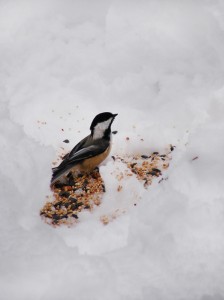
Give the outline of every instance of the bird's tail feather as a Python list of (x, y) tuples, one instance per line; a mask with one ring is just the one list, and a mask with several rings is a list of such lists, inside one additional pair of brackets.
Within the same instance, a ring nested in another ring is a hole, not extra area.
[(51, 180), (51, 186), (58, 180), (59, 180), (62, 175), (67, 175), (68, 171), (69, 173), (70, 167), (66, 168), (67, 169), (63, 168), (64, 169), (60, 168), (56, 167), (57, 168), (52, 168), (52, 172), (53, 172)]

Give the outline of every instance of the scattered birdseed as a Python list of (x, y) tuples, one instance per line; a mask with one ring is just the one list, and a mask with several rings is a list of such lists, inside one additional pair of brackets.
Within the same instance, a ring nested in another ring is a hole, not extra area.
[(122, 186), (120, 184), (117, 189), (118, 193), (119, 192), (122, 190)]
[[(97, 167), (92, 173), (88, 174), (80, 175), (74, 178), (72, 176), (68, 177), (68, 184), (58, 182), (52, 187), (53, 195), (53, 200), (48, 196), (46, 197), (47, 201), (43, 208), (40, 211), (41, 218), (48, 224), (54, 226), (54, 227), (62, 225), (71, 226), (79, 222), (79, 213), (84, 210), (94, 211), (92, 210), (100, 205), (102, 200), (103, 194), (106, 192), (104, 183)], [(143, 185), (147, 189), (152, 182), (154, 178), (159, 178), (158, 183), (168, 179), (162, 177), (162, 172), (168, 168), (171, 158), (170, 154), (174, 149), (175, 146), (170, 147), (169, 152), (160, 155), (159, 152), (148, 153), (140, 155), (127, 155), (123, 157), (118, 156), (112, 156), (112, 158), (115, 162), (119, 161), (127, 165), (128, 170), (116, 173), (112, 172), (110, 176), (115, 176), (119, 183), (116, 191), (119, 192), (123, 189), (122, 181), (130, 176), (135, 176)], [(126, 212), (123, 210), (117, 209), (116, 211), (108, 215), (104, 215), (100, 217), (100, 221), (104, 224), (107, 224)], [(197, 159), (199, 157), (195, 157), (193, 160)], [(137, 206), (135, 202), (133, 206)]]
[[(162, 170), (168, 169), (170, 158), (171, 160), (170, 153), (159, 155), (159, 153), (158, 152), (154, 152), (150, 155), (145, 155), (127, 156), (124, 158), (119, 157), (121, 156), (116, 156), (115, 159), (116, 161), (119, 160), (126, 164), (132, 173), (136, 176), (138, 180), (142, 181), (143, 184), (146, 189), (150, 184), (151, 184), (154, 177), (158, 177), (162, 176)], [(121, 173), (116, 175), (116, 177), (120, 182), (124, 177), (124, 175)], [(129, 174), (125, 176), (131, 176)]]
[(173, 151), (175, 147), (176, 146), (170, 145), (170, 150)]
[(62, 142), (67, 143), (69, 143), (69, 141), (70, 140), (66, 139)]
[(198, 158), (198, 156), (197, 156), (193, 158), (192, 161), (199, 159)]

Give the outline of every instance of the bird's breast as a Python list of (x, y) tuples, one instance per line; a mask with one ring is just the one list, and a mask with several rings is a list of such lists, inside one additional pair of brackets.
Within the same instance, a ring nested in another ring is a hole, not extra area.
[(89, 172), (91, 171), (102, 162), (106, 159), (110, 152), (111, 148), (111, 146), (109, 146), (104, 152), (100, 154), (93, 157), (87, 159), (82, 162), (81, 166), (84, 172)]

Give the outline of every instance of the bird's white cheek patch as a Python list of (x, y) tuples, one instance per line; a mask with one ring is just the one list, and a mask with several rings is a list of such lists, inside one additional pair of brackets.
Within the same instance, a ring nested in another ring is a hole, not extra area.
[(109, 126), (112, 120), (112, 118), (111, 118), (108, 120), (103, 122), (96, 125), (94, 129), (93, 139), (99, 139), (103, 137), (104, 135), (105, 130), (108, 129)]

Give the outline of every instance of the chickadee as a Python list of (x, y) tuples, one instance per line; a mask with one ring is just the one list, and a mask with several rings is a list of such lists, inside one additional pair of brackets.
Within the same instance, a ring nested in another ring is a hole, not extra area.
[(52, 169), (53, 173), (51, 181), (51, 186), (57, 181), (59, 181), (64, 178), (71, 172), (74, 177), (81, 173), (88, 173), (92, 171), (97, 166), (109, 155), (111, 148), (111, 126), (117, 114), (113, 114), (109, 112), (105, 112), (97, 115), (93, 120), (90, 127), (91, 134), (86, 137), (82, 140), (72, 149), (70, 153), (66, 154), (63, 158), (63, 160), (59, 166)]

